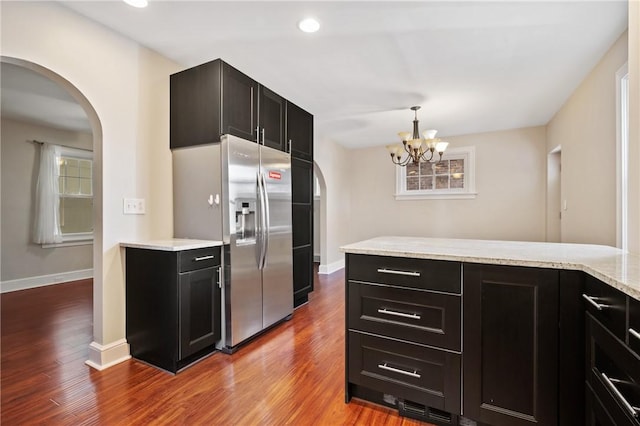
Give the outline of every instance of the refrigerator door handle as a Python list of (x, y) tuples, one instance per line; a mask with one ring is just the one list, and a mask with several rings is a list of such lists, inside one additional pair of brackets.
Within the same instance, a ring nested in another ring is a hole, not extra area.
[(264, 268), (266, 253), (266, 246), (265, 242), (266, 226), (267, 208), (265, 200), (264, 179), (263, 175), (260, 171), (257, 178), (258, 182), (258, 196), (260, 207), (260, 228), (258, 234), (260, 238), (260, 242), (259, 246), (260, 250), (260, 254), (258, 264), (258, 268), (262, 270)]
[(270, 212), (269, 201), (266, 182), (265, 174), (263, 172), (262, 176), (263, 184), (262, 182), (263, 194), (263, 200), (265, 208), (264, 207), (265, 214), (264, 218), (263, 239), (264, 250), (262, 269), (266, 266), (268, 251), (269, 243), (270, 225)]
[(263, 255), (262, 232), (263, 211), (262, 192), (262, 185), (260, 171), (256, 175), (256, 200), (257, 206), (256, 211), (256, 261), (258, 269), (261, 269)]

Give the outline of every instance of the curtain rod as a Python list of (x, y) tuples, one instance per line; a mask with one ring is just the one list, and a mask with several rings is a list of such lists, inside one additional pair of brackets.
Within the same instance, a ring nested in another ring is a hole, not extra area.
[[(72, 146), (59, 144), (54, 144), (52, 145), (56, 145), (68, 148), (76, 149), (91, 152), (93, 152), (93, 150), (91, 149), (80, 148)], [(35, 140), (26, 140), (26, 142), (29, 142), (38, 144), (42, 145), (46, 143), (47, 144), (52, 144), (48, 142), (39, 141), (34, 139)]]

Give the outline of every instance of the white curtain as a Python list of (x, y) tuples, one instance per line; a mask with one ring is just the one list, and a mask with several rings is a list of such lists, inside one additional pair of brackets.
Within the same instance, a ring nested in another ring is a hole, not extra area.
[(57, 146), (45, 143), (43, 143), (40, 152), (40, 163), (36, 189), (35, 212), (35, 219), (33, 229), (33, 241), (38, 244), (52, 244), (62, 242), (61, 229), (60, 229), (58, 184), (59, 166), (58, 168), (59, 154)]

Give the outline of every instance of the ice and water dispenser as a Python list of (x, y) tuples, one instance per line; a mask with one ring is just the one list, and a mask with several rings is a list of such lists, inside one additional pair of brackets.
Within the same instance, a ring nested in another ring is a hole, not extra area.
[(239, 200), (236, 203), (235, 219), (236, 223), (236, 244), (240, 245), (241, 244), (255, 243), (256, 235), (256, 200), (245, 201)]

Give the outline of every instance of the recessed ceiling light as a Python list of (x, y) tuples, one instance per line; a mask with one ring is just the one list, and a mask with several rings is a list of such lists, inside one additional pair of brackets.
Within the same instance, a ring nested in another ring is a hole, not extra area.
[(319, 22), (313, 18), (306, 18), (299, 22), (298, 25), (299, 29), (304, 32), (311, 33), (315, 32), (319, 30), (320, 26)]
[(132, 6), (139, 8), (143, 8), (147, 6), (148, 5), (148, 1), (146, 0), (122, 0), (126, 3)]

